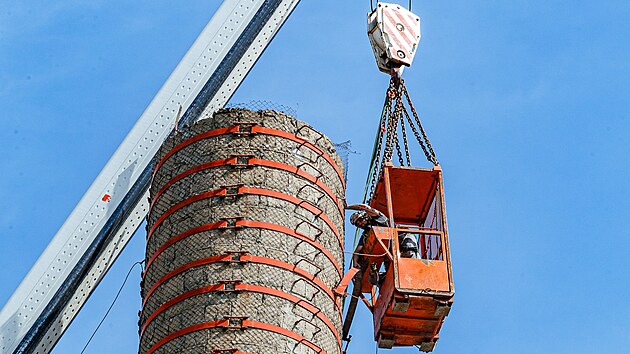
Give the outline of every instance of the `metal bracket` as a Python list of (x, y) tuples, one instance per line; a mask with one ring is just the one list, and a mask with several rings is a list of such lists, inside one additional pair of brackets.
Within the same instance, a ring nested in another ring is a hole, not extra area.
[(447, 301), (438, 301), (437, 300), (438, 304), (435, 311), (435, 316), (443, 316), (445, 317), (449, 315), (451, 309), (451, 305), (452, 304)]
[[(298, 129), (295, 134), (297, 137), (301, 133), (302, 129), (306, 128), (311, 130), (311, 131), (315, 133), (320, 136), (312, 143), (316, 145), (319, 141), (321, 139), (326, 137), (320, 132), (307, 125), (304, 125)], [(304, 138), (302, 139), (306, 140), (308, 139)]]
[[(307, 338), (303, 338), (299, 340), (295, 345), (292, 352), (295, 353), (298, 346), (304, 342), (311, 342), (306, 339)], [(317, 353), (321, 353), (323, 350), (324, 349), (320, 349)]]
[(225, 189), (225, 194), (220, 196), (223, 197), (235, 197), (240, 196), (243, 194), (240, 192), (240, 188), (244, 186), (244, 184), (231, 184), (233, 185), (229, 185), (221, 186), (222, 189)]
[(392, 310), (394, 312), (399, 312), (406, 313), (409, 307), (409, 298), (410, 297), (406, 296), (403, 298), (398, 298), (394, 297), (393, 305)]
[(253, 135), (257, 133), (252, 131), (252, 127), (259, 125), (259, 123), (257, 122), (235, 122), (234, 125), (239, 127), (238, 131), (233, 132), (233, 134), (238, 135)]
[(225, 292), (236, 292), (241, 290), (237, 289), (237, 285), (241, 284), (243, 282), (240, 280), (222, 280), (217, 283), (224, 284), (224, 288), (218, 291)]
[(347, 296), (346, 290), (350, 282), (360, 270), (360, 269), (352, 267), (346, 274), (340, 282), (338, 286), (334, 289), (334, 293), (338, 296), (343, 296), (343, 297)]
[(317, 210), (319, 210), (319, 213), (315, 214), (314, 212), (314, 219), (315, 219), (321, 216), (324, 212), (323, 210), (319, 209), (319, 208), (308, 201), (302, 199), (299, 203), (295, 205), (294, 210), (295, 213), (297, 211), (299, 207), (302, 207), (302, 204), (306, 204), (311, 207)]
[(317, 199), (316, 203), (319, 205), (326, 194), (326, 193), (322, 191), (314, 186), (309, 184), (306, 184), (297, 190), (296, 197), (300, 198), (299, 197), (300, 193), (306, 188), (311, 188), (319, 193), (320, 195)]
[(319, 276), (318, 275), (323, 269), (313, 262), (307, 259), (303, 258), (302, 258), (294, 265), (298, 266), (300, 263), (301, 262), (305, 262), (309, 264), (318, 269), (313, 275), (315, 276)]
[(230, 348), (228, 349), (216, 349), (212, 351), (212, 354), (236, 354), (238, 350), (237, 348)]
[[(293, 324), (293, 329), (297, 328), (297, 327), (300, 322), (304, 322), (307, 323), (315, 328), (316, 330), (311, 338), (311, 339), (316, 335), (321, 332), (321, 327), (320, 327), (308, 320), (304, 318), (302, 318)], [(297, 345), (300, 343), (297, 343), (296, 346), (297, 348)], [(295, 347), (294, 348), (295, 350)]]
[[(303, 295), (295, 291), (294, 290), (296, 283), (300, 281), (304, 281), (308, 284), (305, 279), (301, 278), (299, 278), (292, 282), (292, 284), (290, 290), (290, 292), (297, 295), (301, 296)], [(307, 298), (306, 296), (302, 296), (312, 302), (315, 297), (321, 292), (321, 289), (318, 287), (312, 286), (311, 284), (311, 288), (315, 289), (315, 291), (311, 297), (309, 298)]]
[[(312, 304), (310, 304), (310, 302), (304, 299), (299, 299), (298, 301), (294, 303), (294, 306), (299, 306), (306, 307), (301, 303), (312, 306)], [(322, 312), (321, 308), (313, 306), (313, 308), (317, 311), (312, 313), (314, 314), (312, 315), (316, 316)]]
[(244, 227), (240, 225), (238, 225), (238, 221), (243, 219), (245, 217), (241, 216), (237, 216), (235, 217), (227, 217), (220, 219), (225, 221), (227, 225), (219, 227), (222, 229), (238, 229)]
[(223, 262), (233, 263), (237, 263), (241, 264), (251, 262), (247, 259), (244, 259), (244, 256), (250, 252), (240, 250), (242, 251), (228, 251), (224, 254), (229, 255), (232, 257), (228, 260), (224, 260)]
[[(299, 222), (294, 229), (295, 232), (299, 234), (301, 234), (302, 233), (298, 232), (298, 228), (303, 224), (306, 224), (313, 228), (317, 230), (319, 232), (311, 239), (316, 240), (323, 234), (323, 230), (319, 227), (311, 222), (310, 222), (306, 220), (303, 220)], [(310, 238), (310, 235), (304, 235)]]
[(250, 158), (254, 158), (254, 155), (248, 154), (234, 154), (230, 157), (235, 158), (235, 162), (230, 165), (234, 167), (237, 168), (248, 168), (252, 166), (249, 163)]
[[(315, 153), (317, 157), (313, 160), (314, 159), (308, 158), (308, 160), (312, 163), (317, 163), (320, 159), (324, 157), (324, 151), (319, 149), (319, 148), (316, 150), (311, 149), (309, 149)], [(298, 150), (299, 151), (301, 147), (306, 146), (306, 144), (311, 144), (312, 146), (312, 143), (311, 143), (305, 139), (303, 139), (303, 141), (297, 146), (296, 150)]]
[(298, 169), (302, 169), (303, 170), (301, 167), (306, 165), (310, 167), (319, 174), (316, 178), (315, 181), (316, 184), (319, 180), (324, 174), (320, 171), (314, 166), (311, 163), (307, 162), (303, 162), (297, 166)]
[(239, 330), (246, 329), (247, 327), (244, 323), (245, 320), (249, 318), (248, 316), (224, 316), (224, 319), (228, 321), (226, 328), (228, 330)]

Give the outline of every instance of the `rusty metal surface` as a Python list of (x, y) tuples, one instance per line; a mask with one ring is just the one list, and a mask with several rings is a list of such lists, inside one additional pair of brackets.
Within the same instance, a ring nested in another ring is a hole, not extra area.
[[(373, 305), (374, 336), (380, 348), (417, 345), (421, 350), (431, 351), (439, 337), (438, 333), (445, 318), (449, 314), (454, 295), (443, 192), (442, 172), (439, 166), (429, 169), (394, 166), (386, 164), (372, 200), (372, 206), (384, 212), (390, 220), (391, 227), (372, 227), (362, 251), (368, 255), (363, 258), (368, 264), (361, 286), (363, 293), (378, 294)], [(413, 237), (418, 241), (417, 258), (406, 258), (401, 256), (399, 241), (402, 234)], [(386, 273), (380, 273), (384, 266)]]

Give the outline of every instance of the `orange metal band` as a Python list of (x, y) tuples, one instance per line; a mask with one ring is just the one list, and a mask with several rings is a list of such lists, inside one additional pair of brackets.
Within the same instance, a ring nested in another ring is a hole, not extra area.
[(225, 134), (237, 132), (239, 131), (239, 126), (235, 125), (230, 127), (222, 128), (209, 131), (195, 136), (178, 144), (165, 155), (159, 162), (154, 170), (153, 177), (155, 174), (166, 161), (173, 155), (179, 151), (187, 146), (204, 139)]
[[(290, 338), (300, 343), (303, 343), (318, 353), (321, 353), (323, 350), (302, 336), (296, 333), (280, 327), (265, 323), (247, 320), (243, 320), (241, 329), (252, 328), (274, 332)], [(151, 354), (153, 353), (162, 346), (172, 340), (187, 334), (205, 329), (218, 328), (229, 328), (229, 322), (226, 318), (225, 320), (219, 320), (210, 322), (206, 322), (188, 327), (173, 333), (165, 337), (152, 346), (147, 352), (147, 354)]]
[(321, 210), (307, 201), (297, 198), (293, 196), (275, 191), (264, 189), (259, 188), (241, 187), (239, 189), (239, 193), (257, 195), (267, 196), (288, 201), (294, 204), (302, 207), (319, 217), (326, 223), (335, 234), (337, 238), (342, 249), (344, 248), (343, 240), (339, 232), (327, 215)]
[(334, 290), (335, 294), (339, 296), (344, 296), (346, 295), (345, 291), (348, 287), (349, 283), (359, 271), (359, 269), (354, 267), (353, 267), (348, 270), (348, 271), (339, 284)]
[(219, 327), (227, 327), (230, 322), (226, 319), (209, 322), (206, 322), (199, 324), (194, 325), (172, 333), (169, 335), (163, 338), (152, 346), (145, 354), (151, 354), (153, 353), (162, 346), (172, 340), (181, 336), (197, 331)]
[(161, 284), (175, 276), (195, 267), (203, 265), (211, 264), (224, 261), (229, 261), (233, 258), (231, 254), (222, 254), (224, 255), (213, 256), (201, 259), (195, 261), (181, 266), (171, 271), (159, 279), (150, 289), (147, 293), (143, 301), (143, 307), (145, 306), (146, 302), (152, 294)]
[(224, 188), (214, 190), (195, 195), (183, 201), (176, 204), (169, 209), (157, 219), (147, 234), (147, 241), (149, 240), (154, 232), (161, 223), (167, 218), (175, 212), (180, 209), (197, 201), (212, 198), (218, 196), (224, 196), (226, 193), (226, 189)]
[[(334, 324), (317, 308), (309, 303), (295, 296), (276, 289), (260, 286), (248, 284), (239, 284), (235, 284), (235, 289), (230, 291), (246, 291), (260, 293), (274, 296), (282, 298), (298, 305), (310, 312), (324, 322), (336, 338), (339, 346), (341, 347), (341, 339), (338, 332), (335, 328)], [(146, 320), (141, 330), (142, 335), (150, 323), (160, 314), (170, 307), (182, 301), (198, 295), (225, 290), (225, 284), (221, 283), (192, 290), (182, 294), (168, 301), (156, 309)]]
[[(344, 248), (343, 241), (339, 232), (325, 213), (313, 205), (306, 201), (287, 194), (271, 190), (259, 188), (254, 188), (239, 186), (237, 194), (246, 194), (267, 196), (287, 201), (304, 208), (317, 216), (321, 217), (324, 222), (328, 225), (335, 234), (342, 249)], [(147, 241), (149, 240), (156, 229), (166, 218), (178, 210), (188, 205), (200, 200), (207, 199), (219, 196), (226, 196), (227, 194), (225, 187), (196, 195), (181, 202), (173, 206), (157, 219), (147, 234)]]
[[(315, 184), (323, 190), (336, 204), (342, 216), (344, 212), (344, 206), (340, 204), (337, 198), (330, 188), (317, 178), (300, 169), (297, 167), (273, 161), (255, 158), (248, 158), (247, 166), (253, 166), (255, 165), (283, 170), (297, 175)], [(237, 165), (237, 157), (231, 157), (229, 158), (217, 160), (202, 164), (181, 173), (170, 180), (156, 193), (150, 205), (150, 209), (163, 193), (171, 186), (182, 179), (195, 173), (207, 169), (222, 166), (232, 166)]]
[[(323, 157), (333, 168), (337, 174), (343, 186), (345, 187), (345, 180), (342, 173), (334, 160), (325, 152), (318, 147), (307, 140), (290, 133), (284, 131), (253, 125), (251, 128), (251, 134), (262, 134), (276, 136), (291, 140), (307, 147)], [(165, 155), (159, 162), (154, 170), (154, 175), (165, 162), (173, 155), (184, 148), (192, 144), (201, 140), (225, 134), (238, 133), (240, 132), (240, 124), (228, 127), (216, 129), (197, 135), (178, 144)]]
[(233, 165), (236, 161), (235, 156), (230, 158), (222, 159), (213, 161), (199, 165), (180, 174), (170, 180), (157, 192), (150, 205), (150, 208), (152, 208), (155, 202), (158, 200), (162, 193), (172, 185), (184, 178), (197, 172), (207, 169), (215, 167)]
[(147, 326), (160, 314), (170, 307), (182, 301), (195, 296), (208, 293), (224, 290), (225, 286), (226, 285), (221, 283), (203, 287), (186, 292), (182, 294), (171, 299), (160, 306), (148, 317), (141, 329), (141, 335), (143, 334)]
[[(324, 254), (331, 262), (335, 267), (341, 279), (343, 275), (342, 270), (332, 254), (322, 245), (318, 242), (313, 240), (306, 236), (296, 231), (286, 227), (274, 224), (263, 222), (240, 219), (237, 219), (233, 228), (244, 227), (265, 229), (280, 232), (308, 243)], [(202, 225), (186, 231), (171, 238), (156, 250), (153, 255), (149, 258), (145, 267), (145, 274), (155, 259), (166, 249), (175, 243), (185, 238), (201, 232), (224, 228), (227, 226), (227, 221), (223, 220), (221, 221)]]
[(304, 337), (296, 333), (281, 327), (280, 327), (266, 323), (258, 322), (247, 320), (243, 320), (243, 328), (254, 328), (268, 331), (277, 333), (290, 338), (298, 342), (299, 343), (303, 343), (318, 353), (322, 353), (322, 349), (313, 343), (309, 341)]
[(175, 243), (185, 238), (190, 236), (201, 232), (223, 228), (227, 225), (227, 221), (220, 221), (216, 222), (202, 225), (186, 231), (171, 238), (161, 246), (156, 251), (150, 258), (147, 262), (144, 273), (145, 274), (154, 260), (166, 249)]
[(296, 174), (301, 177), (314, 183), (322, 189), (336, 203), (339, 209), (341, 214), (343, 214), (344, 206), (340, 204), (337, 198), (330, 188), (325, 184), (317, 178), (297, 167), (282, 163), (274, 161), (261, 159), (257, 158), (250, 158), (248, 164), (251, 165), (255, 165), (273, 168), (282, 170)]
[(320, 279), (304, 270), (294, 265), (274, 259), (246, 254), (242, 257), (243, 261), (261, 264), (266, 264), (287, 270), (298, 274), (303, 277), (308, 279), (314, 283), (326, 293), (334, 302), (337, 308), (339, 308), (339, 304), (337, 303), (336, 298), (332, 290), (325, 285)]
[(282, 137), (296, 142), (306, 146), (324, 158), (333, 168), (336, 172), (342, 184), (345, 188), (345, 180), (343, 177), (343, 175), (338, 166), (330, 156), (318, 147), (305, 139), (299, 137), (293, 134), (284, 131), (267, 128), (255, 125), (251, 129), (252, 133), (258, 133)]
[[(316, 316), (326, 324), (335, 337), (340, 348), (341, 348), (341, 338), (333, 323), (321, 311), (321, 310), (302, 299), (298, 298), (298, 297), (279, 290), (255, 285), (243, 284), (239, 284), (235, 286), (237, 290), (244, 290), (246, 291), (263, 293), (274, 296), (280, 297), (299, 305)], [(339, 313), (340, 318), (341, 320), (341, 313)]]
[(297, 274), (309, 280), (322, 290), (332, 299), (339, 311), (339, 305), (332, 290), (325, 285), (320, 279), (304, 270), (294, 265), (274, 259), (246, 254), (242, 255), (239, 260), (233, 260), (233, 255), (229, 253), (221, 255), (209, 257), (201, 259), (195, 261), (181, 266), (166, 274), (157, 281), (150, 289), (147, 293), (143, 301), (143, 308), (154, 291), (162, 284), (173, 277), (178, 275), (188, 270), (202, 265), (206, 265), (221, 262), (241, 262), (245, 263), (249, 262), (253, 263), (270, 265), (279, 268), (284, 269)]
[(316, 248), (324, 254), (331, 262), (335, 267), (341, 279), (343, 276), (343, 272), (339, 265), (335, 259), (329, 251), (322, 245), (318, 242), (313, 240), (306, 236), (289, 228), (275, 224), (268, 223), (264, 222), (245, 220), (241, 219), (236, 221), (236, 227), (245, 227), (265, 229), (280, 232), (292, 236), (310, 244)]

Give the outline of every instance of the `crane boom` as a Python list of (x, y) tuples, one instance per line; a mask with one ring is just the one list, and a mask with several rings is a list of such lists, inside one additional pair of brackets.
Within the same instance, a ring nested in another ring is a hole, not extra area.
[(54, 237), (0, 312), (0, 353), (7, 353), (49, 353), (141, 223), (148, 211), (147, 192), (150, 181), (150, 162), (160, 145), (173, 129), (180, 105), (184, 111), (180, 124), (186, 124), (210, 114), (227, 102), (300, 0), (225, 0), (172, 73)]

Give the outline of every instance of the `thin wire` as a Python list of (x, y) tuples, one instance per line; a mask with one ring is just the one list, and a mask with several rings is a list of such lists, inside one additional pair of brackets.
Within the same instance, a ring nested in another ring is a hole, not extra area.
[(126, 283), (131, 273), (136, 265), (141, 265), (146, 261), (142, 260), (143, 261), (138, 261), (133, 264), (129, 270), (113, 301), (109, 307), (105, 314), (92, 334), (85, 345), (81, 353), (82, 354), (84, 353), (93, 338), (106, 318), (116, 302)]

